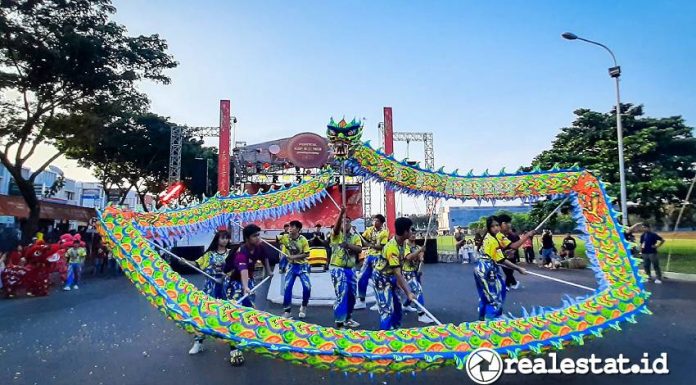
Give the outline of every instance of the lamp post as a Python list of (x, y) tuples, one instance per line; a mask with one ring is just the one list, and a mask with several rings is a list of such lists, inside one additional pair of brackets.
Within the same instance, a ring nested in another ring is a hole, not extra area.
[(627, 199), (625, 174), (623, 144), (623, 134), (621, 114), (621, 108), (620, 95), (619, 80), (621, 73), (621, 69), (616, 60), (614, 53), (606, 46), (598, 42), (586, 39), (569, 32), (565, 32), (561, 36), (568, 40), (579, 40), (602, 47), (609, 52), (614, 62), (614, 66), (608, 69), (610, 77), (615, 78), (616, 98), (616, 111), (617, 131), (619, 162), (619, 168), (621, 203), (622, 221), (623, 226), (628, 226)]

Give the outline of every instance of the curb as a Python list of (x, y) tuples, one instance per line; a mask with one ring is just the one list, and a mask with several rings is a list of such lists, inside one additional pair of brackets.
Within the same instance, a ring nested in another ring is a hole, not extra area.
[(669, 272), (664, 272), (663, 275), (667, 278), (674, 280), (679, 280), (683, 281), (696, 282), (696, 274), (679, 273)]

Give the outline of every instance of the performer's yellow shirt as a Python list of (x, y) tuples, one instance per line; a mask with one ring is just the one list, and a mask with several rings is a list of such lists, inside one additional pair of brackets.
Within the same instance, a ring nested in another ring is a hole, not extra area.
[(375, 263), (374, 269), (388, 276), (394, 274), (394, 270), (401, 267), (403, 263), (404, 255), (406, 244), (399, 246), (395, 238), (393, 238), (387, 242), (382, 251), (382, 253)]
[[(344, 234), (341, 230), (338, 235), (334, 235), (332, 230), (330, 238), (331, 254), (330, 265), (338, 267), (346, 267), (351, 268), (355, 266), (357, 256), (353, 256), (351, 252), (340, 246), (344, 241)], [(361, 240), (358, 234), (350, 234), (348, 237), (348, 243), (357, 246), (362, 246)]]
[[(294, 239), (288, 235), (278, 239), (282, 247), (281, 249), (286, 255), (308, 254), (310, 250), (309, 244), (307, 240), (303, 235), (299, 235), (298, 238)], [(288, 262), (292, 264), (308, 264), (308, 258), (302, 258), (300, 259), (296, 259), (294, 260), (288, 259)]]
[[(412, 260), (404, 259), (402, 268), (403, 272), (413, 272), (417, 271), (420, 261), (416, 259)], [(406, 254), (410, 254), (418, 252), (420, 249), (420, 247), (416, 245), (410, 246), (412, 245), (408, 245), (407, 248), (408, 252)]]
[(195, 261), (198, 266), (204, 271), (211, 270), (216, 274), (222, 274), (222, 270), (225, 264), (226, 257), (229, 255), (227, 251), (220, 253), (216, 251), (208, 251)]
[(484, 238), (482, 249), (484, 255), (489, 258), (496, 262), (502, 262), (505, 258), (503, 253), (503, 249), (511, 243), (502, 233), (498, 233), (495, 238), (488, 232)]
[[(386, 245), (389, 240), (389, 231), (383, 226), (381, 230), (377, 230), (373, 225), (364, 231), (363, 236), (368, 242), (373, 244), (380, 245)], [(370, 247), (367, 252), (367, 255), (379, 255), (383, 252)]]

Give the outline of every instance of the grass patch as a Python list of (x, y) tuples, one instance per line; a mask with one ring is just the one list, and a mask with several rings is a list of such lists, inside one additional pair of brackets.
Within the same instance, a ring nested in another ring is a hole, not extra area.
[[(669, 268), (669, 272), (685, 273), (696, 274), (696, 237), (695, 233), (680, 233), (675, 235), (673, 240), (672, 234), (660, 234), (667, 241), (658, 251), (658, 255), (660, 259), (660, 265), (663, 271), (666, 271), (667, 257), (671, 247), (672, 255)], [(448, 236), (438, 236), (438, 251), (445, 252), (455, 252), (455, 244), (454, 237), (450, 235)], [(577, 246), (576, 255), (580, 256), (584, 256), (586, 252), (584, 242), (576, 237)], [(565, 235), (555, 235), (554, 240), (556, 246), (559, 250)], [(535, 253), (538, 253), (541, 246), (540, 241), (540, 236), (535, 236)], [(473, 239), (473, 236), (467, 236), (466, 239)]]

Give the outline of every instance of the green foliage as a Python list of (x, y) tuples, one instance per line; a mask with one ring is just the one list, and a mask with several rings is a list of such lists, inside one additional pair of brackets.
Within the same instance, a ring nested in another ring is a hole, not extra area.
[[(162, 72), (177, 65), (166, 51), (168, 45), (158, 36), (128, 36), (125, 27), (109, 20), (115, 9), (109, 0), (51, 0), (35, 1), (9, 0), (1, 2), (0, 15), (0, 141), (0, 160), (15, 180), (30, 210), (24, 233), (25, 238), (34, 232), (38, 221), (40, 206), (32, 186), (35, 179), (49, 164), (72, 147), (86, 145), (85, 141), (100, 134), (125, 111), (143, 111), (147, 108), (148, 100), (135, 86), (141, 79), (165, 83), (170, 81)], [(39, 144), (55, 145), (59, 150), (29, 176), (22, 175), (22, 167), (35, 152)]]
[[(665, 213), (666, 204), (678, 202), (684, 198), (689, 184), (694, 175), (694, 164), (696, 160), (696, 140), (693, 136), (693, 128), (686, 125), (682, 117), (653, 118), (644, 116), (643, 107), (624, 104), (622, 110), (625, 163), (627, 182), (628, 201), (636, 204), (629, 206), (629, 212), (644, 218), (656, 217), (659, 221)], [(571, 127), (562, 128), (549, 150), (545, 150), (534, 159), (533, 166), (549, 168), (558, 163), (561, 167), (569, 167), (576, 163), (583, 167), (596, 172), (604, 181), (609, 183), (608, 192), (611, 197), (619, 197), (618, 151), (617, 144), (616, 119), (613, 111), (602, 113), (585, 109), (575, 110), (576, 119)]]
[[(556, 200), (551, 201), (543, 201), (534, 206), (529, 213), (513, 213), (502, 209), (493, 214), (497, 216), (505, 214), (509, 215), (512, 219), (512, 225), (515, 230), (520, 233), (532, 230), (546, 218), (557, 206), (560, 202)], [(544, 226), (545, 229), (550, 229), (557, 233), (572, 232), (577, 226), (576, 222), (571, 217), (568, 210), (562, 208), (559, 213), (555, 214)], [(487, 217), (483, 216), (478, 221), (470, 223), (468, 227), (472, 230), (479, 232), (485, 231)], [(564, 205), (569, 207), (569, 202)]]
[[(145, 195), (159, 193), (167, 187), (171, 129), (176, 125), (166, 118), (151, 113), (137, 114), (125, 114), (111, 123), (105, 122), (105, 129), (96, 130), (83, 140), (80, 146), (69, 146), (66, 150), (66, 155), (77, 160), (81, 166), (91, 168), (106, 190), (117, 190), (122, 203), (130, 189), (134, 189), (143, 203)], [(216, 180), (217, 170), (217, 153), (216, 149), (202, 147), (203, 141), (185, 135), (182, 141), (182, 168), (181, 173), (184, 180), (189, 179), (195, 171), (191, 168), (196, 157), (211, 159), (210, 180)]]

